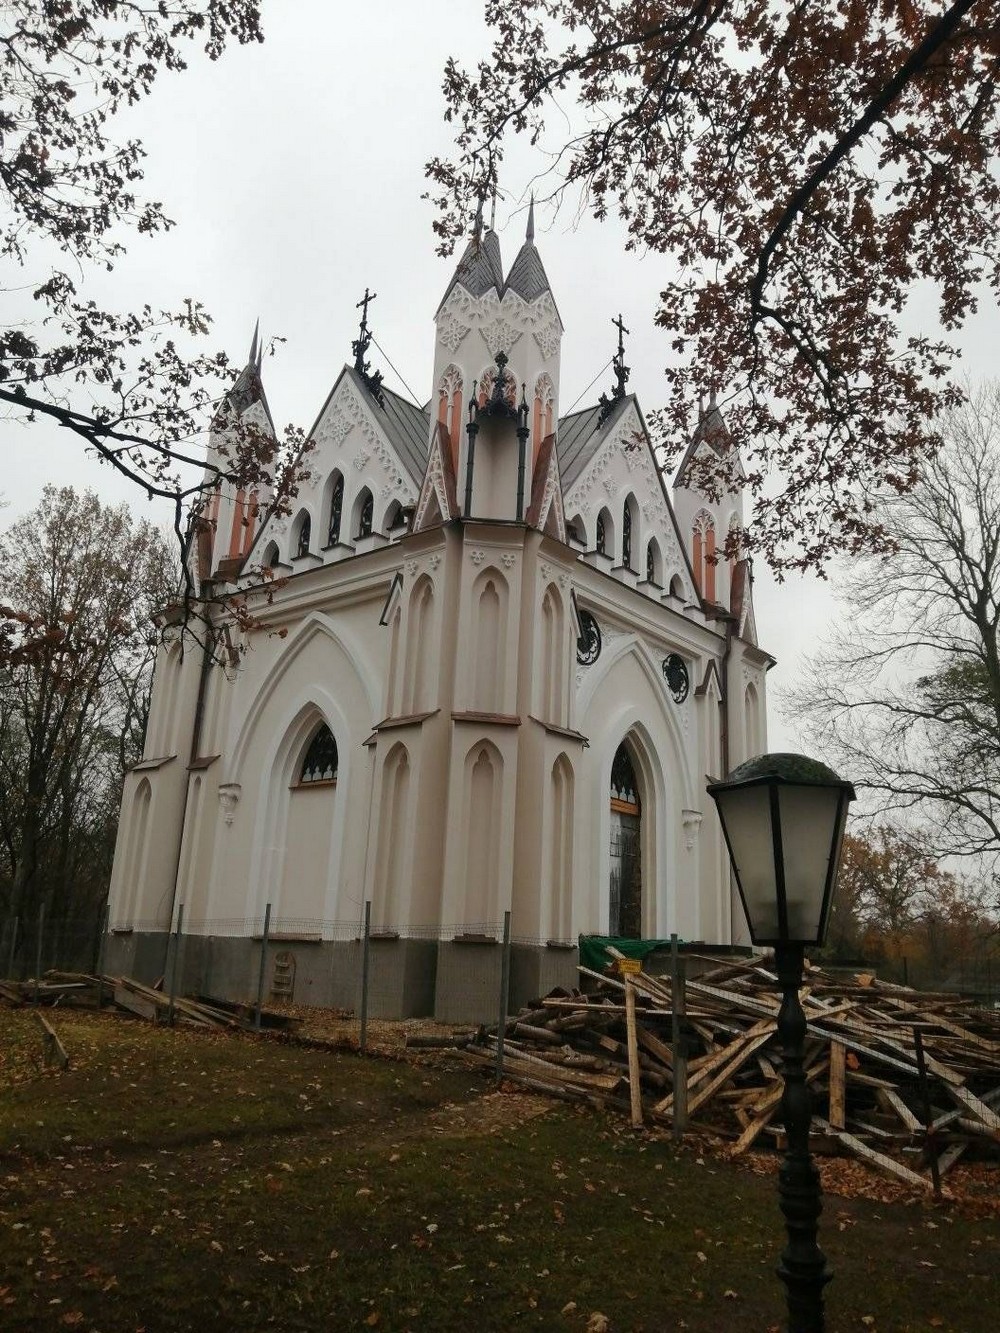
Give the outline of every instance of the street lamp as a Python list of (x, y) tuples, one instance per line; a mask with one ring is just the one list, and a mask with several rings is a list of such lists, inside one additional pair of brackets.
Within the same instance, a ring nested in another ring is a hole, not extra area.
[(804, 1073), (805, 1016), (799, 998), (805, 946), (823, 944), (838, 870), (848, 805), (856, 797), (853, 787), (822, 764), (798, 754), (775, 754), (756, 757), (737, 767), (724, 781), (709, 784), (707, 791), (715, 799), (753, 944), (773, 946), (782, 1001), (777, 1019), (783, 1066), (782, 1114), (786, 1137), (786, 1153), (779, 1172), (779, 1193), (788, 1239), (778, 1271), (787, 1288), (788, 1333), (824, 1333), (823, 1287), (831, 1279), (815, 1236), (822, 1205), (819, 1177), (809, 1152), (811, 1099)]

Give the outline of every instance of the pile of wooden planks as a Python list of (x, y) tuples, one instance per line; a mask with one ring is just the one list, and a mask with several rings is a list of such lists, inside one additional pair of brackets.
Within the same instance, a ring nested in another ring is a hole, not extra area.
[[(670, 1038), (674, 1016), (670, 980), (639, 973), (624, 980), (587, 973), (598, 988), (590, 993), (555, 991), (507, 1022), (504, 1036), (503, 1076), (556, 1096), (631, 1110), (637, 1123), (673, 1123), (676, 1069), (685, 1071), (686, 1118), (731, 1140), (730, 1154), (739, 1156), (766, 1134), (780, 1141), (781, 1057), (775, 1029), (780, 997), (769, 959), (716, 959), (687, 954), (687, 966), (696, 974), (686, 981), (684, 1003), (678, 1006), (683, 1041), (675, 1050)], [(933, 1189), (962, 1154), (972, 1149), (1000, 1154), (1000, 1015), (952, 995), (923, 993), (861, 974), (846, 977), (808, 965), (800, 994), (807, 1021), (805, 1070), (813, 1095), (815, 1148), (853, 1155), (915, 1187)], [(495, 1061), (496, 1028), (461, 1053), (470, 1063)]]
[[(109, 1007), (156, 1022), (181, 1022), (204, 1028), (249, 1030), (256, 1029), (256, 1010), (254, 1006), (205, 997), (171, 997), (158, 988), (146, 985), (130, 977), (60, 972), (47, 972), (43, 978), (20, 982), (0, 981), (0, 999), (13, 1006), (32, 1003), (93, 1008)], [(286, 1028), (296, 1025), (299, 1020), (288, 1015), (265, 1007), (261, 1011), (261, 1028)]]

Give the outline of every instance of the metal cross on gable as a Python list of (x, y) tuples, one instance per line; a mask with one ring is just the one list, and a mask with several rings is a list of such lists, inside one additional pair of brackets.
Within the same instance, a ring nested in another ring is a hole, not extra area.
[(372, 335), (368, 327), (367, 318), (369, 304), (378, 296), (370, 291), (366, 285), (364, 296), (355, 306), (359, 309), (363, 309), (358, 338), (352, 343), (352, 351), (355, 358), (354, 367), (357, 373), (363, 377), (376, 400), (383, 406), (381, 371), (370, 373), (370, 366), (366, 358), (369, 347), (372, 341)]
[(612, 321), (613, 326), (618, 329), (618, 347), (617, 354), (613, 360), (613, 367), (617, 383), (613, 394), (617, 399), (625, 396), (625, 385), (630, 375), (630, 369), (624, 365), (624, 345), (623, 336), (631, 333), (625, 326), (620, 312), (618, 318)]
[(612, 324), (618, 331), (618, 345), (617, 352), (611, 360), (616, 382), (610, 397), (606, 394), (601, 394), (599, 400), (601, 408), (598, 424), (603, 424), (612, 413), (617, 403), (625, 397), (625, 387), (630, 375), (630, 368), (625, 365), (624, 335), (631, 333), (624, 324), (622, 316), (620, 312), (617, 318), (612, 320)]

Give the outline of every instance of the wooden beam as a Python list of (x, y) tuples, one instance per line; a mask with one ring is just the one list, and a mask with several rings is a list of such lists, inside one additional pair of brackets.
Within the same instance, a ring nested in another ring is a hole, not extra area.
[(830, 1045), (829, 1110), (829, 1119), (831, 1126), (838, 1130), (846, 1130), (846, 1048), (840, 1041), (832, 1041)]

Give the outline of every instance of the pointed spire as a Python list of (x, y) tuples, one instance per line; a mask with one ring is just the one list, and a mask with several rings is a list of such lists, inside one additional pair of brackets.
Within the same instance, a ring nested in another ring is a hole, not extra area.
[(546, 292), (552, 291), (535, 243), (534, 195), (532, 193), (526, 227), (525, 240), (511, 268), (506, 281), (505, 290), (512, 290), (528, 303), (535, 301)]
[(474, 222), (472, 235), (476, 244), (480, 244), (483, 230), (483, 196), (480, 195), (478, 201)]
[(254, 329), (247, 365), (255, 368), (259, 367), (258, 340), (259, 342), (259, 316)]

